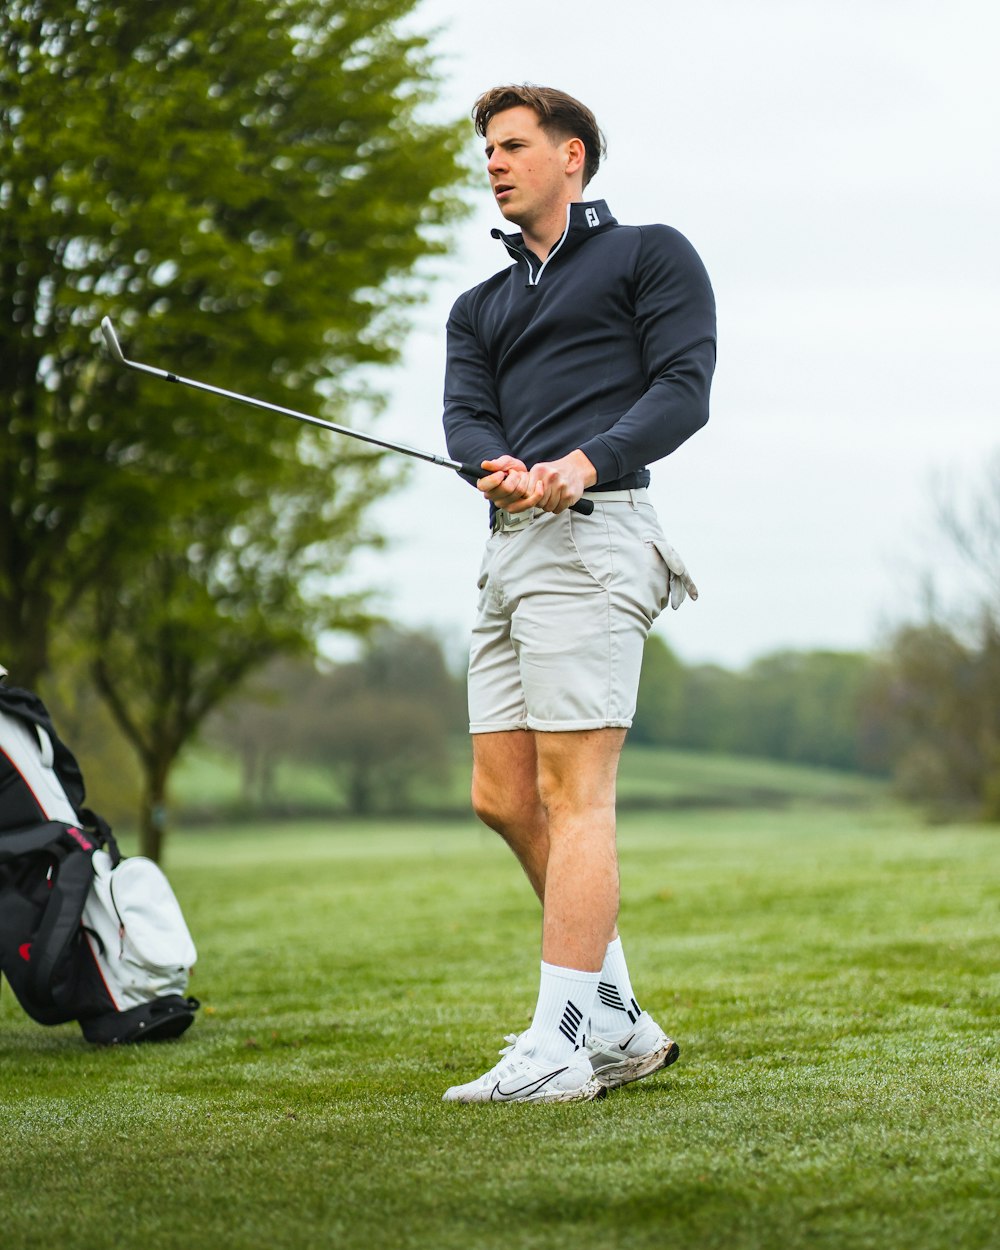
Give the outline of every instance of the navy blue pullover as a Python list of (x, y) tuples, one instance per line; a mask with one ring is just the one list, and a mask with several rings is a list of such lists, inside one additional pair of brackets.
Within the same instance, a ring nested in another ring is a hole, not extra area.
[(648, 464), (669, 454), (706, 423), (715, 355), (715, 305), (709, 278), (695, 250), (679, 232), (665, 225), (619, 226), (603, 201), (570, 204), (566, 231), (543, 264), (524, 244), (522, 235), (493, 230), (517, 263), (459, 296), (448, 320), (444, 421), (449, 455), (474, 465), (509, 453), (530, 466), (582, 450), (597, 470), (597, 490), (648, 485)]

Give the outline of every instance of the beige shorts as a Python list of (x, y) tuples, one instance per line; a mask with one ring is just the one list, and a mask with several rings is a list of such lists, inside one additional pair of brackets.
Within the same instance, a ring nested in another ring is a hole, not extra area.
[(652, 623), (669, 599), (669, 574), (661, 548), (666, 544), (653, 506), (642, 500), (646, 492), (632, 492), (632, 499), (601, 502), (597, 493), (592, 515), (537, 513), (527, 522), (494, 531), (487, 545), (478, 582), (480, 596), (471, 645), (468, 690), (471, 734), (526, 729), (555, 732), (630, 726), (634, 714), (644, 643)]

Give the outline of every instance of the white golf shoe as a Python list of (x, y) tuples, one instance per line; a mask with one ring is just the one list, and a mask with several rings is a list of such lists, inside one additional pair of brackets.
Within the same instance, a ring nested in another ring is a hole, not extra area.
[(679, 1057), (679, 1045), (668, 1036), (644, 1010), (627, 1032), (617, 1039), (606, 1039), (593, 1035), (586, 1036), (586, 1047), (596, 1080), (606, 1089), (612, 1089), (648, 1076), (670, 1065)]
[(580, 1049), (562, 1064), (536, 1059), (532, 1053), (529, 1032), (506, 1035), (507, 1044), (500, 1052), (501, 1060), (480, 1078), (465, 1084), (449, 1088), (442, 1097), (444, 1101), (468, 1103), (508, 1102), (571, 1102), (598, 1099), (606, 1096), (606, 1087), (595, 1077), (587, 1049)]

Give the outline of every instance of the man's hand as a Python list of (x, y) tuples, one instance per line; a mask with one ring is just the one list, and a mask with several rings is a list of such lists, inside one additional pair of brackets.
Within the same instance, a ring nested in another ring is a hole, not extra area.
[(559, 513), (570, 507), (580, 499), (585, 489), (597, 482), (597, 471), (582, 451), (576, 450), (556, 461), (539, 463), (533, 466), (527, 476), (527, 494), (517, 510), (533, 507), (549, 512)]
[(481, 467), (490, 472), (490, 476), (479, 479), (476, 486), (493, 504), (506, 510), (513, 510), (513, 506), (524, 499), (528, 488), (528, 475), (527, 466), (521, 461), (509, 455), (505, 455), (494, 460), (482, 462)]
[(507, 455), (482, 463), (482, 468), (491, 471), (490, 476), (478, 480), (477, 487), (497, 506), (514, 515), (532, 508), (556, 513), (564, 511), (578, 501), (586, 488), (596, 483), (598, 473), (582, 451), (577, 450), (554, 462), (539, 462), (529, 470), (522, 461)]

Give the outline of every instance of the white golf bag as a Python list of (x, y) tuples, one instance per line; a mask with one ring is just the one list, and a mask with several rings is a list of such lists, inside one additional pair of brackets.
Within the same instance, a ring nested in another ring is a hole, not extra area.
[(0, 968), (26, 1012), (42, 1025), (77, 1020), (87, 1040), (104, 1044), (176, 1037), (190, 1026), (199, 1003), (185, 994), (196, 951), (179, 906), (166, 877), (155, 863), (141, 857), (122, 859), (108, 824), (82, 805), (86, 794), (77, 762), (56, 734), (46, 708), (33, 693), (0, 685)]

